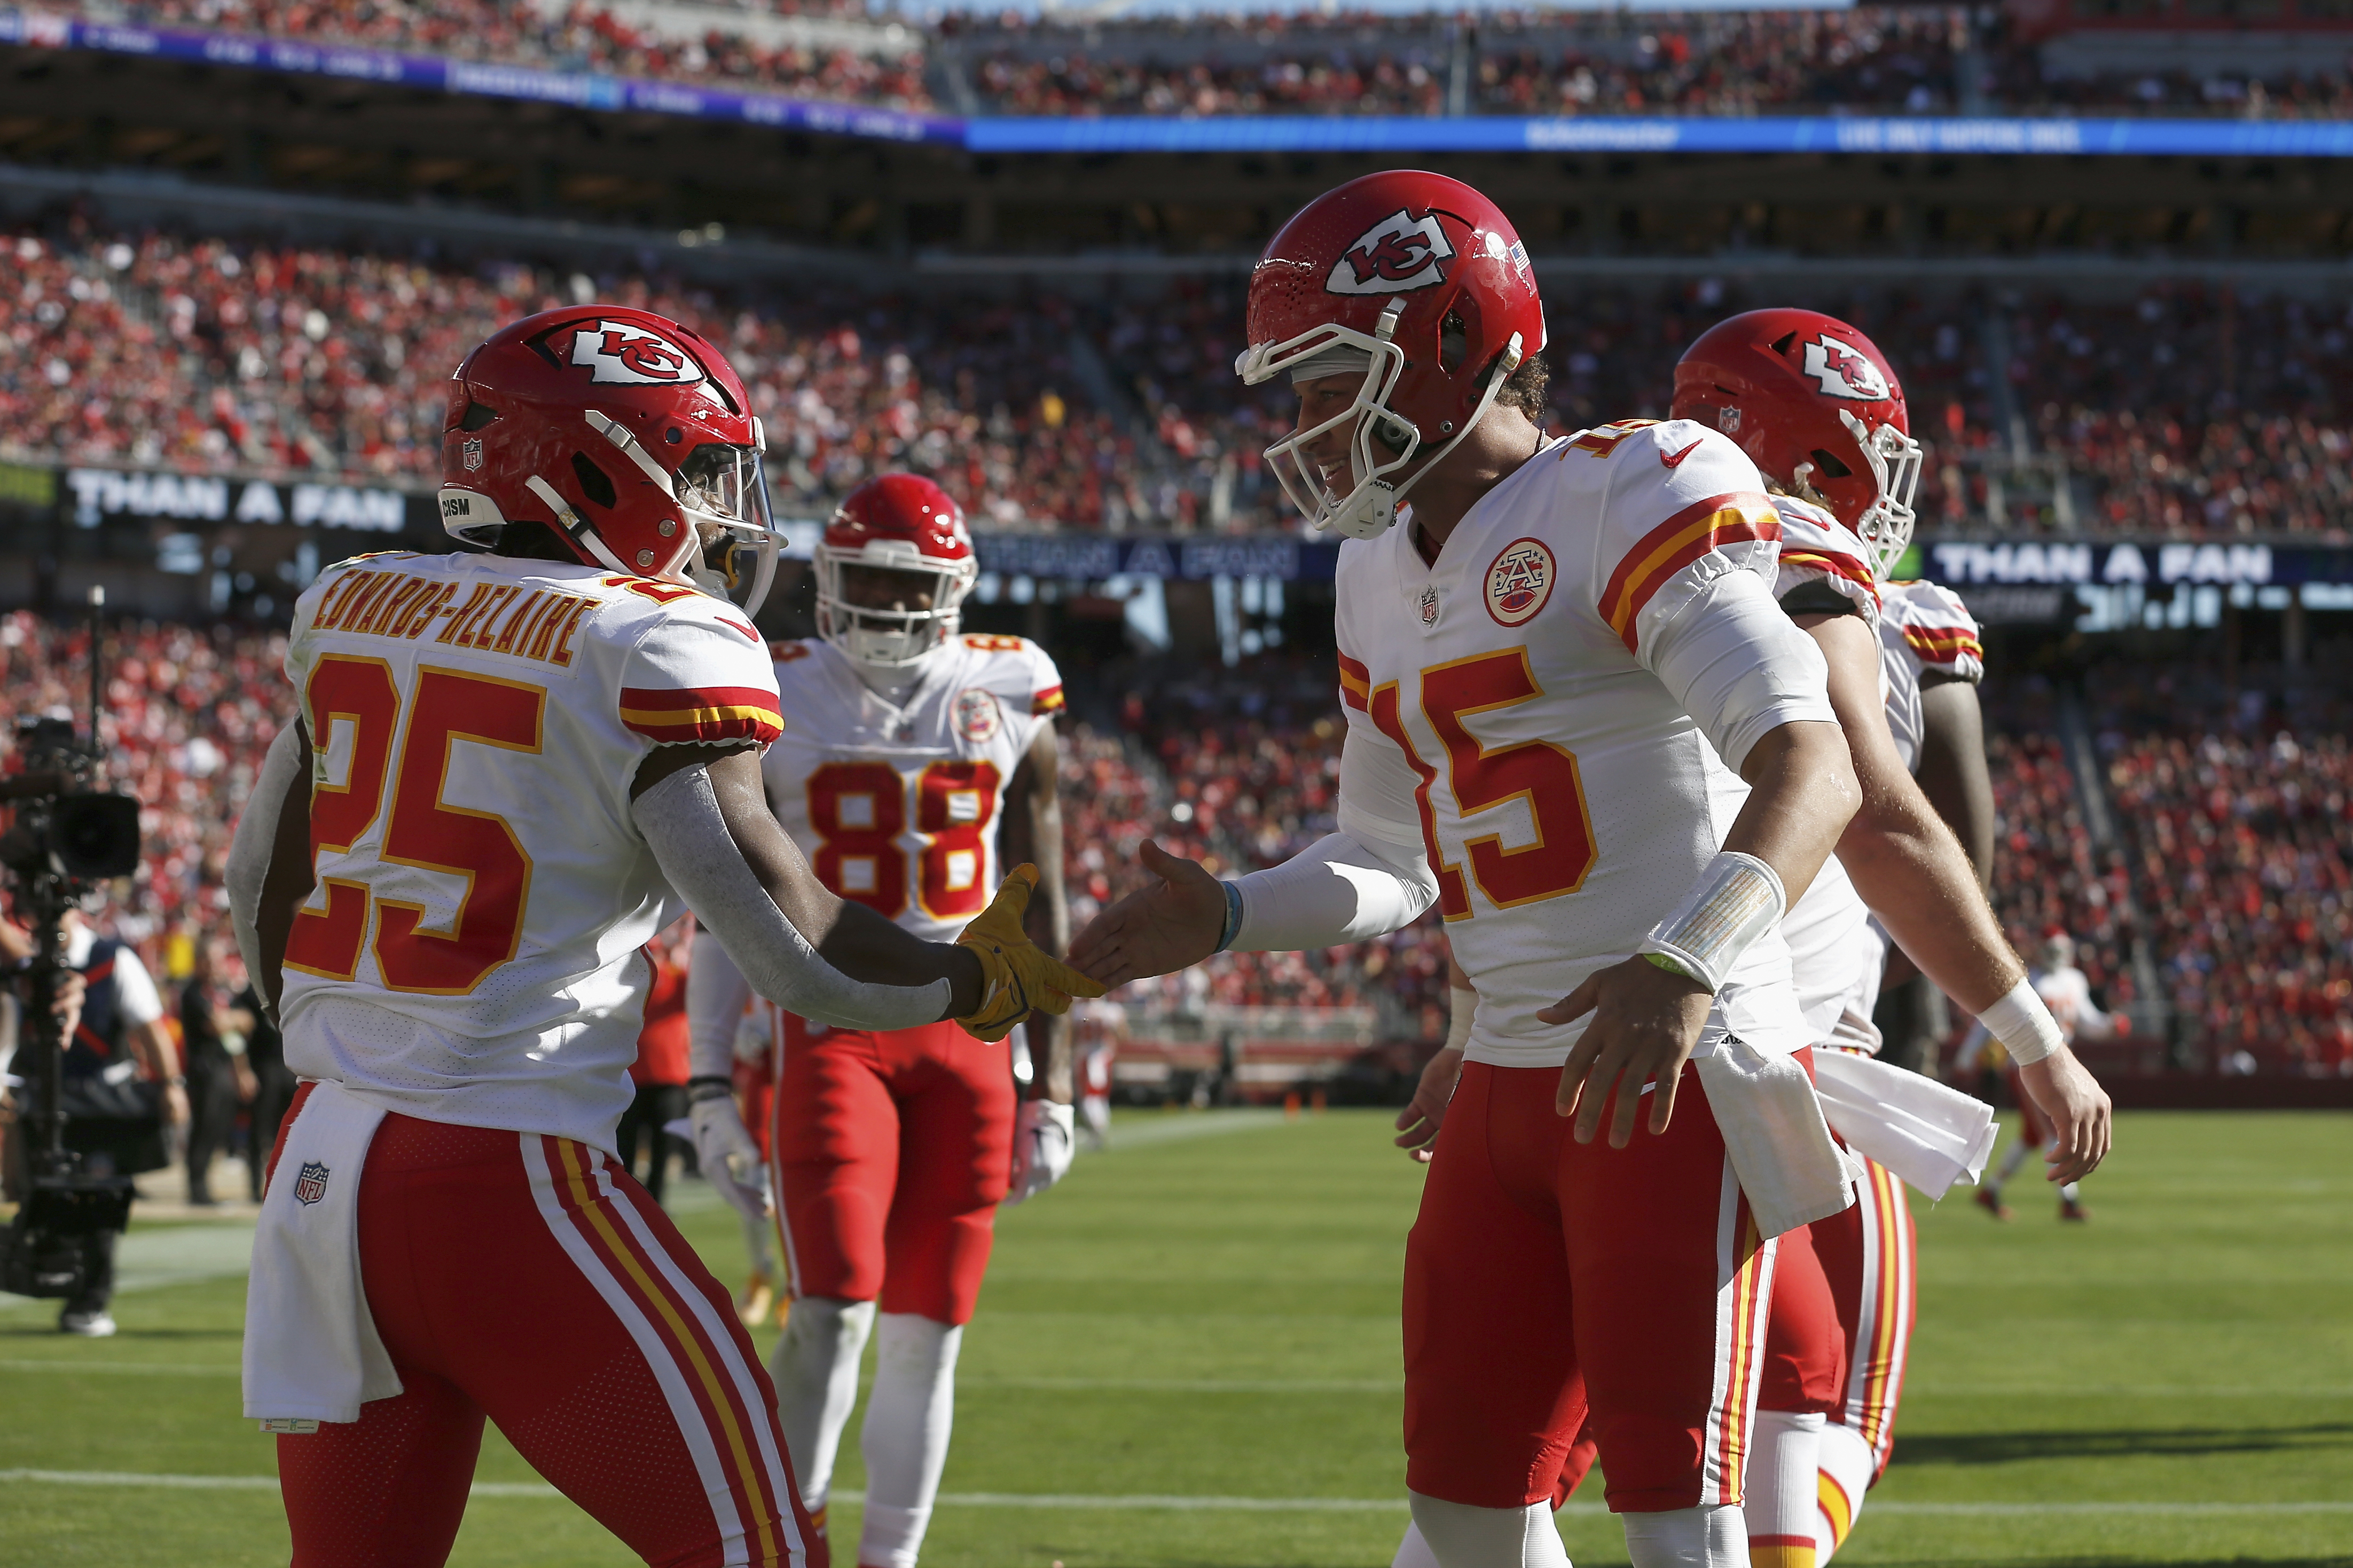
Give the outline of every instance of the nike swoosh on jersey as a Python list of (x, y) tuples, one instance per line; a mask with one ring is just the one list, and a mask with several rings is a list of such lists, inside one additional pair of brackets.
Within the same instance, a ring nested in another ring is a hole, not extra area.
[(1661, 452), (1660, 458), (1662, 467), (1672, 469), (1675, 468), (1703, 443), (1699, 440), (1695, 440), (1680, 450), (1672, 453)]

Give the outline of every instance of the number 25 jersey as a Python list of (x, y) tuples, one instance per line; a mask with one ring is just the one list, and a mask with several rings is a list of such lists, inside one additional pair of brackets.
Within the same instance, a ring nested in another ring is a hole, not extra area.
[(642, 761), (664, 743), (760, 744), (776, 734), (775, 688), (764, 643), (731, 606), (687, 587), (569, 564), (480, 555), (390, 554), (331, 568), (298, 602), (286, 662), (313, 747), (311, 826), (317, 886), (288, 941), (283, 1003), (286, 1061), (301, 1077), (339, 1080), (360, 1097), (423, 1120), (567, 1136), (607, 1149), (627, 1105), (649, 973), (638, 949), (681, 908), (630, 818), (631, 788)]
[[(1548, 1026), (1535, 1016), (1596, 971), (1621, 961), (1691, 889), (1746, 800), (1747, 788), (1721, 757), (1742, 757), (1766, 732), (1792, 721), (1833, 721), (1821, 656), (1773, 602), (1778, 520), (1754, 466), (1731, 441), (1694, 423), (1625, 422), (1552, 441), (1477, 501), (1427, 566), (1408, 527), (1341, 547), (1335, 618), (1346, 735), (1338, 826), (1361, 837), (1421, 845), (1437, 879), (1451, 945), (1480, 993), (1468, 1058), (1512, 1068), (1559, 1065), (1586, 1025)], [(1697, 1050), (1711, 1053), (1728, 1031), (1769, 1054), (1809, 1043), (1791, 987), (1788, 953), (1777, 930), (1753, 944), (1718, 996)]]
[(975, 634), (955, 637), (926, 659), (902, 709), (871, 690), (850, 660), (830, 643), (816, 639), (774, 645), (783, 733), (763, 759), (770, 807), (808, 858), (819, 880), (837, 895), (870, 907), (927, 941), (950, 942), (986, 908), (1001, 878), (996, 848), (1005, 790), (1040, 730), (1064, 706), (1060, 678), (1045, 651), (1022, 637)]

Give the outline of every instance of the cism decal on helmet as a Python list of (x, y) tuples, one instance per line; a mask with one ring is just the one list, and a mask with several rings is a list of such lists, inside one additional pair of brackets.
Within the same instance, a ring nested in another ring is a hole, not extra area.
[(1444, 262), (1456, 253), (1435, 216), (1414, 219), (1402, 208), (1365, 232), (1345, 250), (1327, 279), (1327, 291), (1344, 294), (1379, 294), (1409, 291), (1443, 282), (1446, 275)]
[(1556, 577), (1555, 560), (1546, 544), (1532, 538), (1521, 538), (1507, 544), (1492, 563), (1486, 575), (1485, 598), (1490, 616), (1503, 626), (1519, 626), (1535, 616), (1548, 600)]
[(1891, 396), (1891, 389), (1878, 367), (1850, 345), (1825, 332), (1814, 341), (1804, 342), (1804, 374), (1813, 378), (1824, 395), (1860, 401), (1882, 401)]
[(691, 384), (704, 381), (704, 373), (694, 357), (659, 334), (638, 325), (607, 321), (591, 327), (584, 327), (574, 336), (571, 363), (592, 370), (592, 382), (602, 384)]

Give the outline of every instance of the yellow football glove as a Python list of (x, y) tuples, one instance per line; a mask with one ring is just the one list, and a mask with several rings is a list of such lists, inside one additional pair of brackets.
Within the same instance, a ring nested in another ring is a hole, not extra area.
[(1104, 988), (1032, 943), (1024, 928), (1023, 918), (1038, 880), (1036, 867), (1024, 863), (1007, 877), (988, 908), (961, 932), (956, 942), (977, 954), (984, 969), (983, 998), (975, 1012), (953, 1020), (978, 1040), (999, 1041), (1035, 1008), (1057, 1015), (1067, 1012), (1074, 997), (1097, 997)]

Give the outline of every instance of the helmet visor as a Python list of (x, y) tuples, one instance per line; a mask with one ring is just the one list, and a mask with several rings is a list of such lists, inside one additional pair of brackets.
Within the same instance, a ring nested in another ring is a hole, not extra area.
[(673, 487), (682, 510), (698, 533), (706, 568), (722, 581), (724, 595), (749, 614), (755, 613), (765, 600), (774, 576), (778, 546), (761, 452), (757, 447), (707, 443), (696, 447), (675, 472)]

